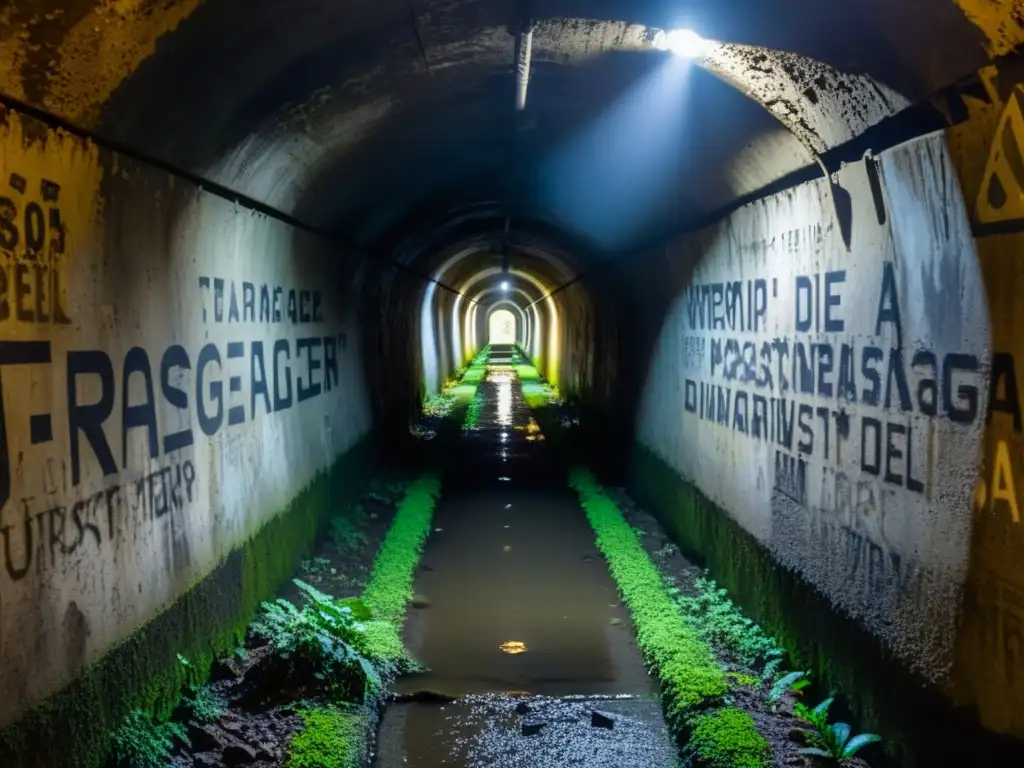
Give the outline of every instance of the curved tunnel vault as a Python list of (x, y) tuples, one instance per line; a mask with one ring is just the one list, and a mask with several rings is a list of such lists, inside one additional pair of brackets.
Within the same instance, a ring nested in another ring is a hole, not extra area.
[[(256, 576), (245, 557), (302, 492), (343, 472), (368, 435), (403, 433), (429, 396), (486, 343), (488, 315), (498, 307), (516, 313), (520, 342), (547, 380), (578, 402), (596, 451), (765, 622), (822, 663), (828, 684), (856, 688), (856, 665), (891, 656), (896, 672), (986, 731), (1024, 740), (1024, 666), (1019, 663), (1024, 597), (1018, 350), (1023, 313), (1015, 255), (1023, 229), (1024, 80), (1015, 53), (1024, 41), (1017, 4), (982, 0), (746, 1), (732, 5), (625, 0), (453, 1), (27, 0), (0, 7), (0, 183), (0, 366), (4, 366), (0, 600), (0, 728), (93, 669), (127, 669), (124, 700), (96, 718), (99, 729), (134, 697), (154, 696), (147, 665), (124, 661), (126, 637), (149, 649), (158, 668), (175, 662), (147, 631), (196, 647), (206, 635), (225, 645), (234, 626), (195, 625), (211, 600), (236, 625), (289, 573), (288, 557)], [(780, 593), (826, 602), (839, 630), (788, 619)], [(693, 27), (708, 43), (694, 62), (664, 51), (665, 30)], [(530, 79), (516, 85), (514, 29), (532, 29)], [(869, 722), (891, 715), (876, 686), (850, 703)], [(312, 515), (284, 537), (292, 555), (317, 523)], [(161, 502), (134, 491), (157, 479), (177, 485)], [(858, 651), (835, 641), (855, 626)], [(213, 597), (197, 584), (231, 583)]]

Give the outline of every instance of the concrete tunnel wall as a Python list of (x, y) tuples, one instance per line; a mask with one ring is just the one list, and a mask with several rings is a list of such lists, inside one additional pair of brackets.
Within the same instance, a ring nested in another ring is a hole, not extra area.
[[(0, 596), (0, 725), (5, 725), (129, 637), (206, 577), (334, 466), (370, 431), (371, 415), (361, 358), (362, 333), (357, 319), (360, 263), (324, 240), (200, 190), (187, 183), (5, 110), (0, 138), (3, 269), (0, 274), (3, 427)], [(112, 689), (97, 711), (77, 715), (101, 721), (117, 695)], [(294, 565), (293, 539), (279, 539), (277, 555)], [(151, 680), (120, 680), (118, 690), (147, 686)], [(173, 657), (145, 662), (152, 674)], [(214, 636), (186, 638), (209, 647)], [(270, 557), (258, 567), (273, 569)]]
[[(617, 280), (631, 284), (634, 303), (642, 295), (651, 317), (635, 318), (624, 335), (640, 352), (619, 360), (620, 369), (644, 361), (631, 487), (679, 531), (689, 531), (722, 580), (831, 684), (842, 684), (866, 726), (888, 732), (896, 743), (912, 727), (927, 729), (925, 713), (905, 712), (907, 697), (929, 689), (984, 729), (1024, 737), (1024, 534), (1021, 527), (1021, 360), (1024, 302), (1020, 301), (1024, 174), (1017, 160), (1024, 145), (1024, 88), (1020, 70), (1009, 62), (985, 69), (936, 95), (950, 127), (841, 168), (828, 185), (822, 178), (745, 206), (713, 226), (670, 241), (614, 272)], [(769, 570), (758, 567), (742, 545), (707, 515), (727, 517), (768, 555)], [(793, 618), (809, 605), (772, 566), (794, 576), (820, 597), (818, 619)], [(878, 653), (861, 654), (859, 630), (865, 629)], [(836, 197), (850, 201), (846, 223), (837, 214)], [(904, 685), (899, 678), (871, 670), (912, 670)], [(844, 619), (834, 626), (820, 614), (832, 607)], [(911, 762), (904, 742), (895, 751)]]

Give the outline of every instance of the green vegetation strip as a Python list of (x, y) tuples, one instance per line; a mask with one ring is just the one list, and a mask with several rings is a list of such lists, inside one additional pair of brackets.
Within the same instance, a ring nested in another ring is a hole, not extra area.
[(659, 677), (668, 721), (676, 734), (689, 739), (689, 746), (699, 764), (708, 768), (759, 768), (768, 764), (770, 751), (767, 742), (757, 732), (753, 720), (743, 710), (721, 707), (730, 687), (725, 673), (695, 627), (688, 622), (670, 595), (660, 573), (644, 551), (633, 528), (626, 522), (614, 501), (608, 497), (589, 471), (577, 468), (571, 473), (570, 483), (577, 492), (595, 534), (597, 546), (603, 553), (636, 628), (637, 641), (647, 664)]
[(293, 739), (289, 747), (287, 765), (291, 768), (355, 768), (365, 764), (369, 747), (372, 726), (364, 708), (330, 705), (332, 706), (303, 708), (298, 713), (303, 721), (304, 727)]
[(406, 658), (401, 636), (407, 605), (412, 596), (414, 572), (430, 529), (433, 511), (440, 492), (440, 479), (436, 474), (428, 473), (421, 476), (409, 486), (404, 497), (399, 503), (392, 524), (375, 560), (373, 572), (361, 599), (374, 617), (366, 626), (366, 647), (371, 657), (399, 663)]

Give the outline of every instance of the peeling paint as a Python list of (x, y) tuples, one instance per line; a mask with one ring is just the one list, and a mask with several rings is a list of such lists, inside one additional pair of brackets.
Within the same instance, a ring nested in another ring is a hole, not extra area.
[(988, 41), (988, 51), (991, 56), (998, 56), (1008, 53), (1024, 42), (1024, 2), (1020, 0), (955, 0), (956, 4), (964, 13), (985, 35)]

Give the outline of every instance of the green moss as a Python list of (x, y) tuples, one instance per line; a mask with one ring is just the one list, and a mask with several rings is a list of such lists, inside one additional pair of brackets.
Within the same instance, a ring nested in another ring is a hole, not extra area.
[[(90, 768), (104, 764), (113, 749), (112, 734), (134, 710), (152, 714), (156, 721), (167, 721), (186, 687), (204, 684), (214, 658), (230, 654), (237, 647), (262, 601), (274, 595), (282, 583), (291, 578), (303, 557), (308, 556), (325, 521), (340, 506), (357, 498), (369, 473), (370, 456), (369, 441), (362, 442), (320, 475), (284, 510), (268, 522), (244, 544), (229, 554), (211, 573), (40, 706), (0, 732), (0, 764), (6, 768), (28, 768), (34, 766)], [(190, 663), (180, 663), (182, 654)]]
[(172, 722), (160, 723), (155, 721), (149, 713), (133, 709), (112, 734), (114, 761), (123, 768), (157, 768), (168, 764), (173, 750), (177, 742), (187, 743), (186, 729), (179, 723)]
[(755, 688), (761, 686), (761, 680), (758, 676), (742, 673), (730, 672), (725, 674), (726, 678), (731, 680), (741, 687)]
[(355, 768), (363, 764), (366, 756), (371, 720), (370, 712), (363, 708), (332, 706), (303, 708), (298, 712), (304, 723), (303, 729), (294, 736), (290, 745), (286, 765), (290, 768)]
[(404, 656), (401, 634), (407, 605), (412, 596), (412, 587), (415, 569), (430, 529), (433, 512), (440, 489), (440, 480), (436, 475), (427, 473), (409, 485), (404, 498), (399, 503), (392, 524), (375, 560), (374, 567), (362, 598), (376, 620), (367, 627), (365, 643), (367, 653), (373, 658), (398, 661)]
[(958, 717), (966, 740), (968, 729), (977, 727), (956, 713), (939, 693), (894, 661), (867, 632), (838, 613), (827, 599), (794, 573), (780, 566), (767, 550), (729, 516), (646, 448), (635, 444), (630, 462), (628, 487), (632, 497), (657, 517), (688, 558), (709, 570), (719, 585), (726, 587), (743, 610), (786, 650), (794, 668), (810, 670), (816, 684), (826, 691), (840, 691), (854, 721), (883, 736), (885, 750), (895, 765), (930, 764), (923, 756), (935, 754), (937, 760), (943, 759), (933, 737), (933, 723), (940, 720)]
[(746, 712), (735, 708), (727, 708), (699, 716), (694, 721), (689, 746), (701, 768), (763, 768), (769, 764), (770, 748), (767, 742), (756, 730), (754, 722)]
[(677, 727), (693, 712), (719, 704), (729, 686), (709, 647), (686, 621), (668, 592), (659, 572), (639, 543), (636, 534), (622, 516), (614, 502), (606, 496), (588, 472), (578, 469), (573, 471), (570, 482), (577, 491), (595, 534), (597, 545), (604, 555), (612, 575), (631, 614), (637, 634), (637, 641), (648, 664), (655, 670), (662, 682), (667, 711)]

